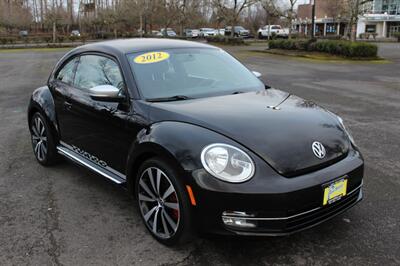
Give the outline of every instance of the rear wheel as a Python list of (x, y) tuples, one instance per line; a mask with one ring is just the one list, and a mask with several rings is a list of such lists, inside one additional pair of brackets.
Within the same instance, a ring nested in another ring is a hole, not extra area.
[(36, 158), (39, 163), (46, 166), (50, 165), (55, 163), (57, 159), (57, 155), (54, 137), (52, 135), (46, 119), (41, 113), (37, 112), (33, 114), (30, 123), (30, 127), (32, 147)]
[(136, 195), (139, 209), (143, 220), (147, 228), (154, 238), (165, 245), (173, 245), (183, 243), (189, 240), (192, 236), (191, 225), (191, 220), (189, 200), (187, 195), (181, 182), (177, 179), (178, 171), (164, 160), (160, 158), (155, 158), (147, 161), (140, 167), (136, 187)]

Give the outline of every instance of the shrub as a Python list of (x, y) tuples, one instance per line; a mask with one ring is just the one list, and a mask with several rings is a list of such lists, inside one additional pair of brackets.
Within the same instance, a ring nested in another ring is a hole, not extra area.
[(71, 42), (73, 43), (77, 40), (79, 40), (79, 37), (74, 35), (71, 35), (68, 37)]
[(43, 39), (46, 43), (48, 43), (52, 42), (52, 38), (53, 40), (52, 36), (44, 36)]
[(245, 45), (245, 42), (243, 38), (237, 37), (216, 36), (215, 36), (211, 37), (206, 37), (207, 42), (212, 43), (219, 43), (231, 45)]
[(15, 37), (12, 37), (8, 38), (9, 45), (10, 44), (15, 44), (17, 42), (17, 38)]
[(21, 37), (21, 40), (24, 41), (22, 42), (26, 44), (30, 42), (31, 41), (30, 37), (24, 36), (25, 37)]
[(81, 34), (80, 38), (81, 42), (85, 44), (88, 38), (88, 35), (86, 34)]
[(42, 42), (42, 38), (40, 37), (35, 37), (37, 36), (31, 38), (31, 39), (33, 43), (41, 43)]
[(65, 37), (62, 35), (58, 35), (57, 38), (56, 38), (59, 43), (62, 43), (64, 41)]
[(400, 42), (400, 32), (395, 32), (393, 35), (393, 37), (397, 38), (398, 42)]
[(299, 50), (308, 51), (314, 51), (326, 53), (348, 57), (355, 58), (376, 57), (378, 50), (377, 45), (373, 44), (361, 42), (355, 42), (332, 40), (319, 40), (321, 41), (300, 39), (298, 40), (273, 40), (269, 42), (269, 47), (272, 49)]

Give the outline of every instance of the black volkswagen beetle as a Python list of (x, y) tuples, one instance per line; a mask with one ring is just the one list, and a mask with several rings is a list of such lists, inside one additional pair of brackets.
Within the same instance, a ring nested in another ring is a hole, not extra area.
[(285, 92), (268, 87), (260, 81), (258, 73), (252, 72), (222, 49), (194, 42), (154, 39), (137, 39), (102, 42), (83, 46), (70, 51), (57, 63), (45, 86), (34, 90), (29, 104), (28, 117), (34, 153), (38, 162), (46, 166), (56, 163), (59, 157), (64, 157), (117, 183), (125, 186), (135, 198), (144, 223), (151, 234), (159, 241), (167, 245), (177, 244), (189, 239), (196, 232), (204, 231), (223, 234), (276, 236), (290, 234), (316, 225), (350, 208), (362, 199), (363, 159), (341, 118), (311, 102)]

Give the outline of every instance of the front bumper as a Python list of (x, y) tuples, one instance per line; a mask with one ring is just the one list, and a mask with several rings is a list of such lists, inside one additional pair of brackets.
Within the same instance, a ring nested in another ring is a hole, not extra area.
[[(195, 195), (198, 203), (195, 207), (195, 220), (199, 229), (203, 231), (220, 234), (253, 235), (266, 235), (275, 236), (291, 234), (317, 225), (347, 210), (362, 200), (363, 159), (358, 151), (352, 150), (344, 159), (328, 167), (300, 176), (288, 178), (279, 175), (267, 166), (263, 167), (257, 167), (256, 175), (249, 181), (241, 184), (232, 184), (220, 181), (209, 176), (201, 170), (191, 173), (195, 181), (193, 185)], [(323, 188), (326, 184), (345, 176), (348, 181), (347, 195), (330, 205), (322, 206)], [(222, 221), (227, 218), (241, 219), (256, 226), (251, 227), (231, 226)], [(259, 166), (259, 162), (254, 162)]]
[(224, 219), (228, 218), (242, 219), (248, 221), (257, 226), (253, 228), (243, 229), (237, 227), (225, 226), (226, 230), (239, 235), (255, 235), (276, 236), (289, 235), (318, 225), (323, 222), (328, 220), (344, 212), (362, 200), (362, 184), (359, 187), (352, 191), (345, 197), (329, 206), (325, 207), (319, 207), (290, 216), (286, 217), (259, 217), (243, 218), (243, 216), (223, 215)]

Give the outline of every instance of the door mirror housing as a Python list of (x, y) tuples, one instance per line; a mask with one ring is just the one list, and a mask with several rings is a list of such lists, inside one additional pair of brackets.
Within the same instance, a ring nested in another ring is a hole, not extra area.
[(100, 85), (89, 89), (89, 94), (91, 98), (98, 101), (109, 102), (121, 102), (125, 100), (125, 95), (124, 97), (122, 93), (121, 95), (121, 90), (111, 85)]
[(261, 78), (262, 76), (262, 74), (261, 73), (256, 71), (252, 71), (252, 72), (257, 78)]

